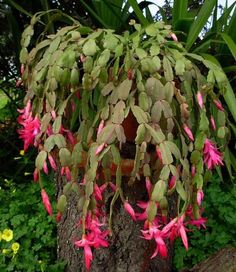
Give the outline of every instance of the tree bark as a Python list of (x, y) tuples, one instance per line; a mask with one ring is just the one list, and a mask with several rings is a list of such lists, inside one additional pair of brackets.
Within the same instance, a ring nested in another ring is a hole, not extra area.
[[(168, 256), (165, 260), (158, 256), (153, 259), (150, 258), (155, 248), (155, 244), (142, 238), (140, 230), (143, 229), (143, 222), (134, 222), (128, 214), (124, 210), (119, 200), (117, 201), (113, 213), (113, 234), (109, 240), (110, 246), (107, 248), (102, 248), (94, 250), (93, 253), (94, 258), (91, 267), (91, 272), (155, 272), (159, 271), (164, 272), (170, 272), (172, 267), (173, 245), (167, 242), (168, 250)], [(77, 210), (77, 203), (75, 194), (71, 194), (70, 198), (68, 201), (69, 205), (61, 221), (58, 226), (58, 258), (66, 261), (67, 263), (66, 272), (81, 272), (86, 271), (84, 266), (83, 251), (82, 249), (77, 250), (72, 243), (76, 238), (81, 240), (81, 235), (78, 226), (75, 226), (81, 216)], [(125, 180), (123, 188), (126, 197), (128, 197), (130, 203), (135, 207), (135, 200), (147, 200), (147, 195), (143, 180), (135, 182), (135, 186), (128, 186)], [(174, 208), (175, 206), (174, 200), (170, 210), (172, 219), (176, 212)], [(61, 191), (61, 177), (58, 178), (59, 192), (59, 195)]]

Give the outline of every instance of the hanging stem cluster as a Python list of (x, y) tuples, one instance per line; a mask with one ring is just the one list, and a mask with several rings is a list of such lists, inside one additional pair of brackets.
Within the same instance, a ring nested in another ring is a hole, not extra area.
[[(214, 142), (218, 142), (222, 148), (226, 145), (228, 130), (226, 126), (226, 115), (218, 98), (224, 87), (225, 76), (217, 66), (197, 55), (187, 53), (171, 30), (170, 26), (158, 22), (143, 28), (137, 24), (133, 26), (136, 31), (131, 35), (127, 32), (120, 36), (108, 29), (98, 29), (94, 31), (79, 24), (62, 28), (54, 35), (47, 36), (28, 52), (30, 41), (34, 31), (34, 25), (39, 18), (35, 16), (22, 35), (21, 61), (23, 65), (22, 80), (27, 91), (25, 98), (26, 108), (20, 111), (19, 123), (24, 126), (19, 130), (21, 138), (26, 142), (25, 149), (31, 144), (35, 145), (39, 152), (36, 159), (35, 180), (39, 180), (42, 172), (48, 174), (48, 162), (52, 171), (59, 171), (66, 181), (62, 194), (59, 198), (57, 206), (59, 220), (67, 205), (68, 195), (73, 191), (77, 192), (78, 207), (82, 209), (81, 225), (83, 232), (82, 239), (74, 243), (78, 247), (83, 247), (85, 251), (86, 268), (89, 268), (92, 257), (91, 247), (108, 246), (107, 236), (112, 230), (112, 214), (114, 205), (119, 197), (123, 203), (125, 210), (132, 216), (133, 220), (144, 220), (143, 237), (148, 240), (154, 239), (157, 245), (152, 257), (160, 253), (164, 258), (167, 254), (165, 240), (180, 236), (187, 250), (188, 244), (185, 228), (187, 224), (202, 226), (206, 220), (201, 217), (201, 203), (204, 195), (202, 189), (205, 178), (213, 167), (222, 164), (222, 154), (217, 150)], [(126, 198), (122, 183), (124, 176), (128, 176), (130, 185), (139, 187), (137, 180), (144, 175), (148, 198), (147, 202), (136, 202), (143, 213), (136, 213)], [(135, 158), (131, 159), (122, 159), (121, 150), (129, 141), (136, 146)], [(168, 218), (168, 210), (169, 200), (174, 193), (178, 196), (177, 209), (178, 214), (176, 218)], [(108, 217), (104, 209), (104, 193), (107, 189), (113, 196)], [(51, 212), (47, 197), (43, 190), (44, 201)], [(82, 172), (83, 178), (81, 182), (78, 177)], [(130, 118), (133, 123), (127, 123)]]

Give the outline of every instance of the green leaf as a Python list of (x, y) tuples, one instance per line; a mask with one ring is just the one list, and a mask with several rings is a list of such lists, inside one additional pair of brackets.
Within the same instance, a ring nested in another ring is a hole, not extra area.
[(125, 103), (123, 101), (119, 101), (115, 106), (113, 110), (112, 121), (115, 124), (122, 124), (123, 120), (124, 122), (125, 114), (124, 116)]
[(57, 135), (53, 135), (54, 137), (55, 144), (57, 145), (59, 149), (65, 147), (66, 147), (66, 142), (64, 136), (60, 134), (55, 134)]
[(136, 134), (135, 143), (137, 144), (141, 144), (144, 140), (145, 135), (146, 131), (144, 124), (140, 124), (138, 127)]
[(118, 98), (121, 100), (126, 100), (128, 98), (132, 85), (132, 80), (126, 79), (119, 85), (118, 85), (116, 90), (118, 95)]
[(98, 66), (104, 67), (106, 65), (110, 58), (110, 50), (106, 49), (105, 49), (99, 57), (97, 61), (97, 65), (100, 65)]
[(144, 123), (148, 123), (148, 118), (146, 113), (139, 107), (135, 105), (134, 105), (130, 107), (132, 108), (131, 109), (136, 119), (139, 124)]
[(62, 213), (65, 211), (67, 204), (67, 199), (65, 195), (61, 195), (58, 200), (57, 205), (57, 210)]
[(232, 38), (227, 34), (225, 33), (221, 33), (221, 35), (227, 45), (231, 52), (235, 60), (236, 60), (236, 45)]
[(50, 135), (46, 140), (44, 144), (44, 149), (48, 152), (49, 152), (54, 148), (55, 144), (55, 135)]
[(107, 95), (115, 88), (113, 82), (110, 82), (106, 85), (105, 85), (101, 91), (102, 95), (105, 96)]
[(162, 161), (164, 165), (167, 165), (172, 163), (173, 162), (173, 158), (170, 150), (167, 144), (165, 143), (167, 142), (162, 142), (160, 145), (160, 149), (162, 157)]
[(45, 150), (41, 150), (37, 156), (36, 159), (35, 164), (36, 168), (40, 170), (43, 169), (44, 162), (46, 161), (47, 156), (47, 152)]
[(162, 131), (161, 128), (157, 129), (152, 128), (150, 125), (146, 124), (145, 125), (145, 126), (149, 131), (155, 142), (158, 144), (162, 143), (165, 139), (165, 136)]
[(173, 5), (172, 14), (172, 23), (174, 27), (177, 21), (182, 19), (186, 17), (188, 4), (188, 0), (175, 0)]
[(199, 12), (198, 13), (196, 18), (193, 22), (191, 26), (188, 34), (186, 43), (185, 47), (188, 52), (192, 46), (195, 42), (203, 28), (207, 22), (217, 2), (217, 0), (205, 0)]
[(66, 148), (61, 148), (59, 152), (59, 155), (61, 166), (70, 166), (71, 162), (71, 152)]
[(62, 118), (62, 116), (57, 116), (53, 124), (53, 133), (57, 134), (57, 132), (58, 134), (61, 128)]
[(165, 165), (162, 169), (160, 175), (160, 179), (166, 181), (169, 179), (170, 171), (169, 165)]
[(186, 200), (187, 196), (186, 191), (184, 189), (182, 182), (179, 180), (177, 180), (176, 185), (176, 190), (177, 192), (184, 201)]
[(169, 60), (165, 55), (163, 58), (163, 62), (164, 74), (166, 81), (173, 81), (173, 72), (170, 61)]
[(97, 51), (97, 47), (96, 43), (94, 39), (88, 39), (88, 41), (84, 44), (82, 49), (84, 54), (87, 56), (91, 56), (95, 55)]
[(152, 192), (151, 196), (151, 200), (159, 202), (163, 197), (167, 189), (167, 182), (163, 180), (159, 180), (155, 185)]
[(155, 201), (149, 201), (148, 205), (147, 210), (146, 210), (149, 222), (151, 222), (155, 219), (157, 212), (157, 205)]
[(165, 141), (165, 143), (168, 147), (171, 152), (175, 157), (177, 160), (181, 158), (181, 154), (179, 149), (175, 143), (170, 141)]

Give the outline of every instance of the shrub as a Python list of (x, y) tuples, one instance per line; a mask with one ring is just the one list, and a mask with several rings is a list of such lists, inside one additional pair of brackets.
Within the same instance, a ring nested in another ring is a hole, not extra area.
[[(0, 183), (5, 185), (0, 188), (0, 197), (1, 201), (0, 212), (0, 230), (3, 236), (3, 231), (7, 230), (11, 235), (10, 231), (12, 231), (13, 238), (8, 241), (2, 239), (0, 243), (0, 271), (25, 271), (29, 272), (44, 271), (63, 271), (63, 264), (61, 263), (56, 264), (56, 225), (52, 218), (47, 216), (40, 198), (40, 189), (30, 181), (24, 183), (18, 184), (12, 181), (0, 179)], [(47, 189), (51, 196), (53, 195), (52, 183), (48, 182)], [(18, 250), (17, 250), (17, 242), (20, 246)], [(14, 250), (17, 251), (15, 255)]]

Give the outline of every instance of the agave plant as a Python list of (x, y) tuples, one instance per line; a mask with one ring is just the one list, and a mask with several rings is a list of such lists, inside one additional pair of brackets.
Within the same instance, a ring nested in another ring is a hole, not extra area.
[[(81, 211), (81, 224), (78, 225), (83, 235), (74, 242), (75, 246), (84, 248), (86, 266), (89, 270), (92, 257), (92, 248), (109, 247), (109, 236), (112, 232), (112, 216), (115, 203), (119, 198), (132, 219), (143, 221), (142, 235), (147, 240), (155, 240), (156, 246), (151, 258), (159, 254), (163, 257), (167, 256), (166, 240), (181, 237), (186, 249), (188, 249), (186, 230), (188, 225), (204, 226), (205, 220), (201, 216), (201, 208), (204, 180), (214, 168), (222, 165), (223, 152), (228, 140), (227, 115), (218, 98), (225, 92), (226, 78), (222, 70), (215, 64), (199, 55), (188, 53), (182, 44), (178, 42), (170, 26), (158, 21), (145, 27), (131, 21), (136, 31), (132, 34), (126, 32), (122, 35), (115, 34), (111, 29), (100, 29), (94, 30), (77, 24), (59, 29), (56, 34), (45, 36), (36, 44), (31, 42), (35, 24), (39, 21), (42, 14), (38, 13), (23, 33), (21, 44), (22, 81), (26, 89), (25, 108), (20, 110), (19, 123), (23, 126), (19, 131), (25, 150), (33, 144), (38, 150), (35, 166), (34, 179), (41, 185), (43, 202), (49, 214), (53, 215), (49, 198), (44, 188), (42, 176), (54, 171), (63, 176), (64, 186), (57, 204), (57, 220), (60, 220), (68, 204), (69, 195), (75, 192), (78, 206)], [(147, 202), (136, 199), (137, 208), (132, 206), (127, 198), (124, 182), (136, 190), (144, 183), (146, 187)], [(123, 150), (128, 145), (135, 146), (135, 152), (128, 158), (123, 158)], [(174, 213), (170, 219), (168, 211), (170, 203), (175, 197)], [(108, 202), (107, 193), (112, 194), (112, 200)], [(105, 206), (109, 205), (109, 213), (106, 212)], [(216, 147), (218, 141), (221, 151)]]

